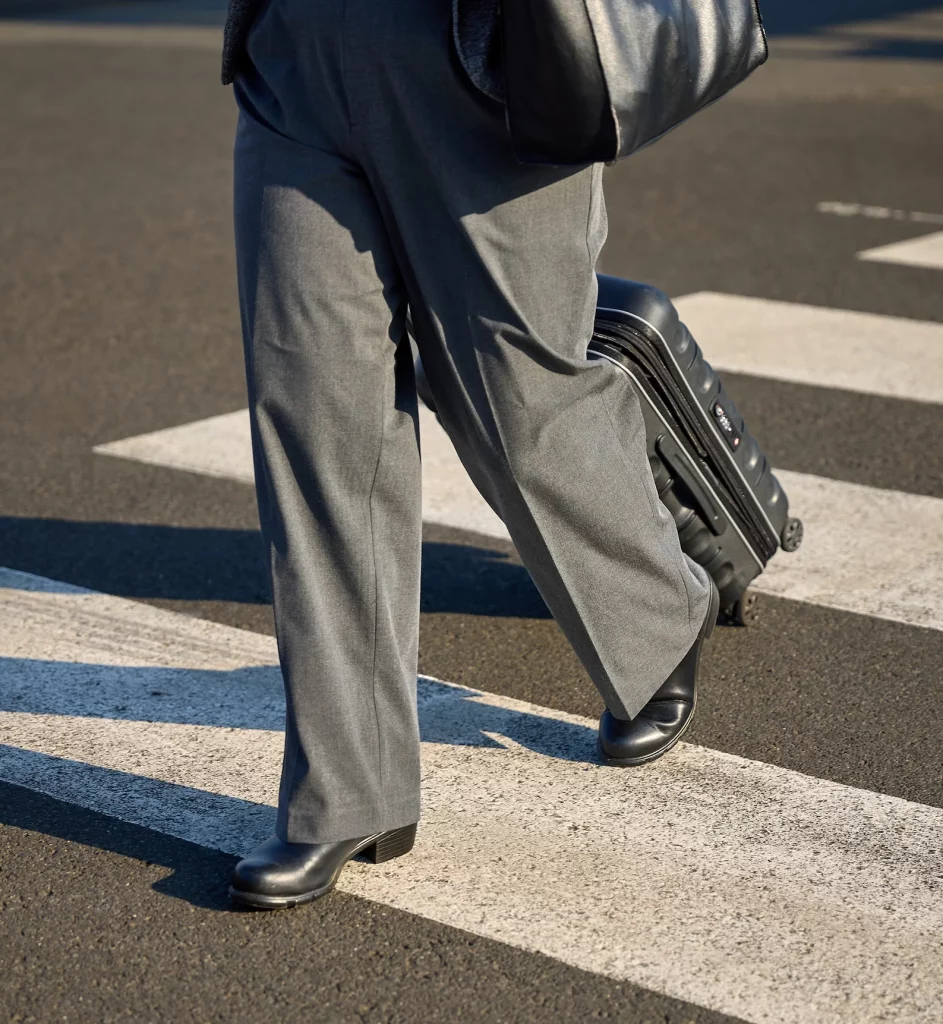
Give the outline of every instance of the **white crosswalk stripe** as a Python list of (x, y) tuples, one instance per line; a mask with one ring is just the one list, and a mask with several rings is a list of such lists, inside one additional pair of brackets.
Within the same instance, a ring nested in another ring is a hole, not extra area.
[(943, 231), (866, 250), (859, 253), (858, 258), (863, 260), (896, 264), (921, 268), (943, 269)]
[[(341, 876), (344, 891), (752, 1022), (936, 1022), (943, 1019), (943, 977), (940, 973), (942, 810), (688, 744), (643, 772), (620, 771), (596, 764), (594, 721), (420, 676), (424, 803), (420, 840), (411, 856), (377, 867), (354, 863)], [(243, 852), (271, 833), (282, 746), (283, 700), (273, 639), (0, 568), (0, 779), (232, 854)], [(792, 508), (807, 524), (800, 552), (776, 556), (755, 587), (784, 598), (943, 631), (943, 500), (780, 470)], [(678, 300), (679, 311), (715, 366), (720, 370), (923, 403), (943, 403), (943, 324), (700, 292)], [(100, 454), (251, 484), (253, 477), (246, 410), (99, 445)], [(423, 520), (506, 540), (506, 527), (475, 491), (434, 415), (422, 408)]]
[[(757, 590), (805, 602), (935, 629), (943, 628), (943, 500), (868, 487), (792, 472), (778, 474), (790, 499), (790, 507), (804, 520), (806, 537), (798, 553), (775, 557), (755, 585)], [(98, 452), (248, 482), (253, 481), (247, 412), (243, 411), (100, 446)], [(429, 410), (420, 410), (423, 453), (423, 518), (430, 522), (500, 538), (509, 537), (504, 525), (480, 496), (461, 465), (447, 436)]]
[(705, 292), (682, 297), (675, 305), (711, 364), (718, 370), (917, 401), (943, 403), (943, 324), (881, 315), (740, 296)]
[[(755, 1022), (937, 1021), (943, 1017), (939, 948), (943, 919), (939, 890), (943, 811), (690, 745), (643, 773), (608, 769), (594, 761), (595, 722), (506, 698), (420, 679), (425, 808), (420, 842), (411, 856), (376, 868), (356, 863), (341, 878), (345, 891)], [(226, 851), (240, 853), (270, 832), (281, 749), (282, 704), (273, 639), (5, 570), (0, 573), (0, 655), (4, 662), (0, 722), (0, 777), (114, 816)]]
[(150, 464), (251, 484), (254, 480), (250, 441), (249, 417), (248, 410), (240, 410), (186, 424), (97, 446), (95, 452)]
[[(28, 168), (8, 194), (6, 292), (7, 490), (0, 562), (0, 1007), (2, 1020), (100, 1020), (133, 1012), (141, 1019), (206, 1018), (405, 1018), (506, 1019), (733, 1020), (766, 1024), (943, 1024), (943, 703), (943, 492), (932, 478), (943, 405), (943, 321), (932, 292), (943, 267), (943, 214), (929, 190), (930, 106), (939, 107), (943, 7), (908, 18), (875, 0), (870, 21), (843, 25), (841, 4), (791, 4), (770, 63), (701, 134), (677, 135), (672, 165), (643, 162), (612, 189), (614, 273), (634, 264), (665, 218), (690, 225), (688, 249), (653, 259), (691, 281), (878, 308), (915, 319), (703, 290), (675, 300), (683, 320), (764, 434), (788, 416), (803, 417), (769, 447), (795, 470), (776, 470), (806, 533), (799, 552), (778, 554), (753, 586), (769, 600), (751, 629), (719, 629), (706, 654), (696, 726), (668, 756), (634, 772), (598, 763), (595, 720), (561, 711), (602, 705), (552, 620), (543, 619), (501, 522), (474, 489), (434, 416), (422, 408), (423, 522), (449, 528), (425, 531), (422, 665), (445, 678), (418, 677), (424, 808), (415, 850), (390, 864), (351, 863), (339, 879), (343, 896), (281, 916), (224, 914), (226, 861), (273, 833), (286, 711), (274, 638), (198, 616), (269, 629), (260, 567), (240, 562), (253, 546), (252, 471), (247, 410), (180, 423), (240, 404), (231, 373), (199, 387), (233, 351), (225, 193), (233, 109), (229, 92), (204, 88), (218, 72), (226, 0), (68, 0), (35, 16), (16, 0), (0, 21), (0, 52), (17, 96), (2, 165)], [(718, 176), (761, 119), (771, 128), (755, 171), (774, 180), (772, 192), (731, 196)], [(10, 564), (110, 591), (104, 594), (2, 567)], [(797, 437), (822, 441), (816, 451), (796, 452)], [(758, 215), (738, 231), (736, 206)]]

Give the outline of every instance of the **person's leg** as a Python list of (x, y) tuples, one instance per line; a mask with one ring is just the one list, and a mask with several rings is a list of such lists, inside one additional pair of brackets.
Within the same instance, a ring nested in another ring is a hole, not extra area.
[(658, 499), (647, 457), (644, 426), (637, 397), (624, 376), (609, 363), (586, 361), (596, 298), (594, 264), (607, 229), (600, 168), (521, 167), (511, 153), (501, 109), (474, 92), (448, 51), (448, 5), (434, 0), (348, 0), (348, 10), (359, 31), (347, 43), (347, 62), (353, 135), (378, 196), (407, 282), (419, 347), (440, 417), (472, 479), (504, 520), (528, 570), (615, 717), (633, 719), (695, 644), (709, 609), (711, 593), (707, 574), (682, 554), (674, 521)]
[(343, 150), (346, 119), (332, 52), (332, 18), (343, 5), (319, 1), (321, 64), (296, 45), (279, 0), (273, 0), (250, 37), (249, 53), (257, 68), (236, 80), (240, 112), (235, 149), (235, 219), (239, 283), (260, 520), (270, 566), (277, 636), (287, 698), (285, 753), (277, 823), (278, 840), (293, 844), (321, 844), (365, 836), (415, 823), (419, 816), (419, 746), (416, 694), (421, 528), (420, 473), (413, 366), (404, 333), (405, 307), (403, 287), (370, 186)]

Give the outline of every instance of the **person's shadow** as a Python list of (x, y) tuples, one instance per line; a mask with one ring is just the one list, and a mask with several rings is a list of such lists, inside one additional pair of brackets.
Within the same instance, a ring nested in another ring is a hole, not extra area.
[[(105, 593), (131, 598), (269, 604), (270, 599), (260, 535), (256, 530), (201, 528), (109, 522), (91, 522), (0, 516), (0, 565)], [(547, 618), (551, 616), (525, 568), (497, 546), (428, 541), (423, 544), (421, 611), (428, 613), (446, 613), (523, 618)]]
[[(8, 744), (0, 746), (0, 772), (9, 782), (0, 784), (0, 822), (169, 867), (172, 873), (155, 884), (155, 890), (212, 909), (228, 908), (220, 882), (232, 867), (232, 855), (244, 852), (273, 832), (275, 811), (271, 806), (111, 768), (105, 768)], [(284, 703), (277, 665), (222, 671), (130, 667), (6, 658), (0, 660), (0, 677), (6, 682), (0, 696), (0, 712), (118, 721), (171, 723), (234, 729), (278, 731), (283, 728)], [(595, 764), (595, 729), (503, 705), (470, 689), (420, 677), (417, 693), (421, 738), (425, 743), (501, 748), (505, 739), (548, 758)], [(152, 827), (127, 823), (109, 814), (136, 817)]]
[[(206, 726), (227, 729), (281, 731), (284, 725), (284, 698), (277, 665), (254, 666), (222, 671), (141, 666), (131, 667), (23, 658), (0, 657), (0, 677), (5, 681), (0, 696), (0, 712), (82, 718)], [(508, 708), (473, 689), (419, 676), (417, 691), (421, 739), (426, 742), (466, 746), (501, 746), (487, 734), (499, 734), (520, 745), (548, 757), (576, 761), (591, 760), (583, 728), (552, 718)]]

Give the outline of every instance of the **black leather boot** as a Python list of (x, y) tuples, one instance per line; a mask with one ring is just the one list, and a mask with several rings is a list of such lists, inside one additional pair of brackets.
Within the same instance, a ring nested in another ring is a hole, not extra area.
[(692, 720), (696, 705), (696, 681), (701, 651), (704, 641), (711, 636), (719, 613), (719, 592), (711, 581), (712, 592), (707, 616), (700, 632), (692, 647), (669, 677), (633, 720), (628, 721), (616, 718), (607, 709), (602, 715), (599, 728), (599, 750), (604, 763), (615, 766), (638, 766), (655, 760), (672, 748), (681, 738)]
[(232, 903), (256, 909), (277, 909), (291, 907), (312, 901), (331, 892), (346, 862), (362, 852), (374, 863), (380, 863), (408, 853), (413, 847), (417, 825), (408, 826), (362, 838), (319, 844), (287, 843), (275, 837), (270, 838), (236, 865), (229, 893)]

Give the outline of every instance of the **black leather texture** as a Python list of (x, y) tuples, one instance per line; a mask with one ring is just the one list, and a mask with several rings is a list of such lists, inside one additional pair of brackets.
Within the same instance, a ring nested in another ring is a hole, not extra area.
[(514, 0), (502, 4), (502, 41), (504, 49), (504, 79), (509, 128), (517, 157), (528, 162), (570, 163), (576, 154), (581, 162), (605, 161), (616, 143), (615, 128), (609, 107), (608, 92), (589, 16), (582, 0)]
[(690, 725), (696, 708), (697, 680), (703, 642), (712, 635), (720, 607), (719, 592), (712, 582), (708, 612), (698, 636), (688, 653), (632, 721), (618, 719), (607, 709), (601, 716), (598, 735), (598, 748), (604, 763), (615, 766), (638, 766), (656, 760), (675, 746)]
[(235, 865), (229, 893), (231, 901), (241, 906), (264, 910), (271, 910), (292, 907), (318, 899), (332, 890), (343, 868), (350, 859), (361, 853), (374, 863), (381, 863), (404, 855), (412, 849), (417, 826), (413, 824), (360, 838), (316, 844), (287, 842), (272, 836)]
[(270, 897), (296, 898), (322, 891), (332, 886), (341, 869), (365, 844), (366, 839), (354, 839), (331, 843), (312, 844), (288, 843), (272, 836), (238, 863), (234, 871), (232, 884), (235, 891)]
[(769, 56), (757, 0), (502, 0), (501, 19), (507, 120), (516, 155), (523, 162), (561, 164), (616, 161), (649, 144), (740, 83)]

